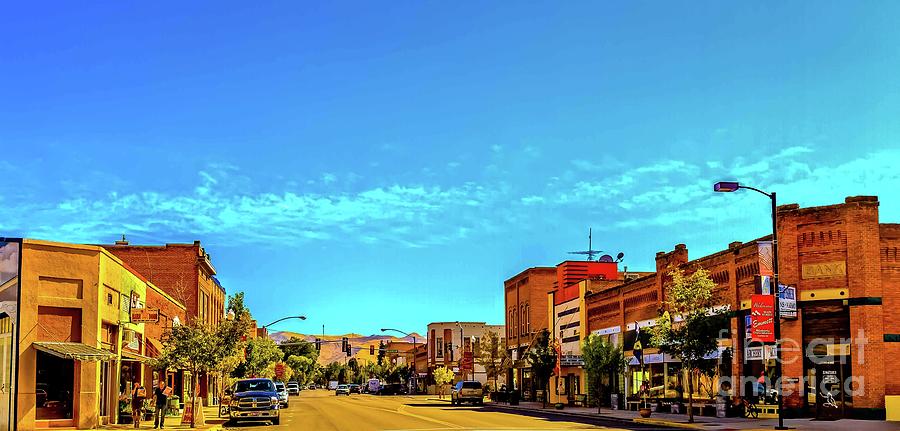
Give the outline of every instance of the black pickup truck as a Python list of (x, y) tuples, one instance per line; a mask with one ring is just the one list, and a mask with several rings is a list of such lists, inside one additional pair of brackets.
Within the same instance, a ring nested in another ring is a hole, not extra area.
[(271, 421), (273, 425), (280, 425), (280, 414), (278, 394), (275, 384), (271, 379), (262, 378), (240, 380), (230, 389), (229, 419), (232, 424), (241, 421)]

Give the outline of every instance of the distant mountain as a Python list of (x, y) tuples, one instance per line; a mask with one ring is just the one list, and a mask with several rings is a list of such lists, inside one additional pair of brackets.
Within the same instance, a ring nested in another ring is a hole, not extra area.
[[(269, 333), (269, 337), (277, 343), (282, 343), (294, 337), (313, 342), (317, 338), (331, 342), (322, 344), (319, 356), (318, 363), (325, 365), (332, 362), (344, 362), (354, 357), (359, 361), (374, 361), (377, 357), (370, 355), (370, 346), (375, 346), (376, 354), (379, 341), (383, 340), (386, 343), (390, 341), (412, 343), (414, 335), (417, 344), (423, 344), (426, 338), (414, 332), (410, 337), (397, 337), (379, 334), (366, 336), (354, 333), (337, 335), (305, 334), (283, 331)], [(348, 337), (352, 352), (350, 357), (340, 350), (342, 337)]]

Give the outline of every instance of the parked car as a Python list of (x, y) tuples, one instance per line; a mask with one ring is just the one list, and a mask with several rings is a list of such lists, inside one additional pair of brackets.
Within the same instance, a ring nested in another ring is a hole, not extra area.
[(349, 385), (344, 384), (340, 384), (339, 386), (338, 384), (335, 390), (335, 394), (336, 396), (344, 394), (345, 395), (349, 396), (350, 392)]
[(280, 406), (278, 394), (275, 383), (271, 379), (263, 378), (253, 378), (238, 380), (228, 392), (231, 397), (229, 408), (229, 422), (233, 424), (242, 421), (270, 421), (274, 425), (280, 425)]
[(483, 405), (484, 391), (481, 383), (477, 381), (460, 381), (451, 389), (451, 405), (459, 405), (465, 402), (470, 402), (474, 404)]
[(381, 387), (381, 383), (379, 379), (371, 378), (373, 379), (369, 379), (366, 385), (364, 390), (368, 393), (377, 394), (379, 390)]
[(398, 383), (392, 383), (390, 384), (386, 384), (381, 386), (376, 393), (379, 395), (394, 395), (405, 394), (407, 393), (407, 389), (405, 385)]
[(361, 393), (361, 389), (359, 384), (349, 384), (349, 387), (350, 393), (357, 393), (357, 394)]
[(289, 404), (289, 395), (285, 383), (281, 382), (275, 382), (276, 390), (278, 394), (279, 403), (281, 407), (287, 408)]
[(289, 395), (299, 395), (301, 390), (301, 389), (300, 385), (296, 382), (288, 382), (286, 386)]

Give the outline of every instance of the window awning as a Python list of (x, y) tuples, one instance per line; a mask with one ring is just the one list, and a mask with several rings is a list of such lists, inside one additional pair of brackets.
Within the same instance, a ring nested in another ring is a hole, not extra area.
[(145, 362), (149, 360), (150, 358), (144, 355), (128, 351), (123, 349), (122, 354), (123, 361), (130, 361)]
[(33, 345), (36, 349), (61, 358), (83, 361), (107, 361), (115, 359), (116, 355), (110, 352), (89, 346), (82, 343), (68, 342), (34, 342)]

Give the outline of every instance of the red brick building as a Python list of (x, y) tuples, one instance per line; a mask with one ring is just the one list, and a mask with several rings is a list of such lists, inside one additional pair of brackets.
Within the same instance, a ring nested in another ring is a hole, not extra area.
[[(782, 320), (784, 390), (786, 414), (796, 416), (834, 416), (884, 418), (886, 397), (900, 395), (900, 379), (890, 377), (886, 371), (900, 367), (900, 317), (891, 311), (900, 308), (900, 225), (879, 223), (877, 197), (863, 196), (847, 198), (843, 204), (806, 208), (793, 204), (778, 207), (780, 284), (796, 289), (797, 318)], [(679, 397), (686, 374), (678, 361), (646, 348), (644, 354), (645, 368), (641, 371), (631, 353), (636, 337), (635, 328), (651, 326), (666, 296), (666, 274), (675, 267), (689, 271), (702, 266), (719, 286), (721, 304), (736, 313), (720, 340), (720, 350), (709, 359), (719, 361), (717, 378), (705, 382), (695, 393), (695, 398), (711, 398), (721, 389), (736, 398), (751, 395), (756, 377), (775, 378), (772, 347), (750, 341), (746, 334), (751, 295), (762, 291), (761, 277), (771, 273), (771, 237), (766, 237), (746, 243), (735, 242), (720, 252), (691, 261), (684, 244), (656, 255), (656, 273), (615, 286), (596, 287), (587, 297), (588, 330), (622, 343), (631, 365), (625, 376), (625, 396), (633, 396), (641, 381), (648, 381), (652, 396), (663, 401)], [(825, 404), (827, 388), (834, 388), (834, 407)], [(725, 380), (734, 383), (730, 388), (720, 386)]]
[(507, 351), (513, 360), (513, 371), (507, 374), (507, 386), (511, 388), (519, 388), (531, 394), (534, 389), (529, 365), (523, 360), (523, 356), (534, 334), (543, 329), (548, 328), (548, 301), (547, 292), (552, 290), (557, 279), (557, 269), (553, 267), (534, 267), (525, 270), (504, 282), (506, 318), (505, 322)]
[[(196, 241), (191, 244), (132, 245), (124, 238), (112, 245), (104, 245), (103, 247), (136, 270), (169, 295), (186, 307), (186, 321), (198, 320), (208, 325), (215, 327), (225, 318), (224, 313), (226, 297), (225, 290), (215, 278), (216, 270), (211, 261), (211, 257), (201, 245), (200, 241)], [(212, 403), (214, 394), (218, 393), (218, 384), (215, 379), (204, 375), (199, 378), (199, 395), (207, 403)], [(191, 389), (186, 381), (184, 389), (185, 395), (189, 394)]]

